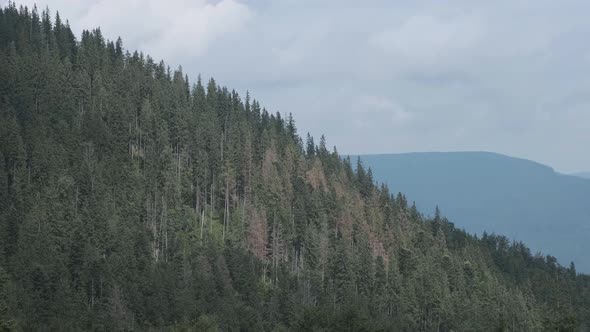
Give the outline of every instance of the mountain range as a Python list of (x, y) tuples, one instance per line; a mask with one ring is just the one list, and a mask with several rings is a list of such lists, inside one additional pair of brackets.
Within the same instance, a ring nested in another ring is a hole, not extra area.
[(572, 173), (571, 175), (584, 178), (589, 179), (590, 179), (590, 172), (578, 172), (576, 173)]
[(488, 152), (435, 152), (431, 153), (417, 153), (362, 155), (361, 160), (372, 170), (376, 180), (387, 183), (392, 191), (405, 193), (410, 201), (415, 201), (421, 212), (432, 215), (434, 206), (439, 206), (443, 214), (460, 227), (480, 235), (484, 232), (503, 234), (514, 240), (526, 242), (532, 250), (556, 256), (562, 263), (574, 262), (579, 270), (590, 272), (590, 259), (587, 254), (590, 250), (590, 198), (590, 180), (576, 176), (560, 174), (547, 166), (531, 161)]

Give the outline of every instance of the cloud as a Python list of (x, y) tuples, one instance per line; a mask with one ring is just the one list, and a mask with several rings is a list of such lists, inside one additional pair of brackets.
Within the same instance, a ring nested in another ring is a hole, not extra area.
[(419, 14), (408, 17), (398, 26), (379, 31), (370, 36), (369, 44), (393, 57), (398, 61), (403, 61), (405, 65), (430, 66), (449, 60), (449, 58), (458, 56), (471, 51), (483, 35), (483, 26), (477, 17), (470, 16), (445, 19), (430, 15)]
[(393, 128), (405, 125), (415, 117), (415, 114), (408, 111), (401, 105), (390, 98), (382, 96), (368, 95), (361, 95), (358, 99), (354, 110), (361, 114), (359, 125), (362, 127), (369, 129), (374, 128), (375, 123), (380, 123)]
[(224, 0), (213, 2), (202, 0), (96, 0), (88, 2), (65, 0), (56, 1), (21, 1), (31, 7), (36, 2), (40, 8), (45, 8), (48, 4), (52, 10), (59, 10), (66, 14), (75, 30), (90, 29), (100, 27), (104, 35), (110, 39), (115, 39), (119, 36), (123, 37), (126, 46), (148, 52), (157, 59), (167, 59), (176, 60), (180, 56), (185, 59), (202, 56), (206, 53), (210, 46), (225, 36), (239, 31), (247, 25), (255, 15), (253, 11), (245, 4), (234, 0)]

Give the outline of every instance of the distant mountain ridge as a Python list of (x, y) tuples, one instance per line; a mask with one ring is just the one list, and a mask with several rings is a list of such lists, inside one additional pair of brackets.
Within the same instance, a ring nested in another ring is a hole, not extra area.
[(579, 172), (575, 173), (572, 173), (571, 175), (583, 178), (590, 179), (590, 172)]
[(427, 152), (419, 153), (360, 155), (361, 159), (367, 167), (371, 167), (376, 180), (387, 183), (393, 192), (405, 192), (410, 201), (415, 201), (424, 214), (433, 214), (431, 207), (438, 205), (444, 215), (458, 226), (480, 234), (484, 231), (505, 234), (516, 240), (521, 240), (529, 244), (533, 250), (556, 256), (563, 265), (573, 260), (580, 271), (590, 271), (590, 261), (586, 254), (590, 249), (587, 240), (590, 236), (590, 181), (579, 176), (566, 175), (555, 172), (551, 167), (533, 161), (487, 152)]

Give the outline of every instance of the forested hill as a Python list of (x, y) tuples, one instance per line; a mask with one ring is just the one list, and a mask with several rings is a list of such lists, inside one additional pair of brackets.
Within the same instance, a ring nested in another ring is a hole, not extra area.
[(513, 239), (525, 241), (533, 250), (551, 253), (561, 262), (568, 263), (574, 261), (579, 271), (590, 272), (590, 242), (590, 180), (557, 173), (550, 167), (527, 160), (486, 152), (427, 152), (360, 156), (364, 162), (373, 170), (375, 178), (388, 184), (392, 190), (403, 192), (416, 203), (420, 211), (432, 214), (436, 205), (440, 206), (446, 216), (468, 231), (481, 234), (485, 231), (504, 234)]
[(375, 186), (371, 172), (327, 149), (323, 138), (316, 145), (310, 136), (303, 144), (291, 119), (267, 112), (256, 100), (219, 86), (215, 81), (190, 81), (180, 69), (173, 70), (143, 54), (124, 51), (121, 40), (107, 42), (98, 29), (84, 32), (78, 41), (61, 18), (10, 4), (0, 10), (0, 330), (11, 330), (314, 330), (368, 330), (444, 331), (487, 330), (583, 330), (590, 326), (590, 277), (576, 273), (574, 266), (561, 267), (553, 257), (532, 256), (527, 247), (500, 236), (474, 237), (456, 228), (444, 217), (423, 218), (402, 194), (392, 195), (386, 186)]

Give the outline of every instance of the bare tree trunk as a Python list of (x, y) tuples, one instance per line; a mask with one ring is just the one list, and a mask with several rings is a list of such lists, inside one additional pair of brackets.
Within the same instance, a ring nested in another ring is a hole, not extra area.
[(91, 309), (93, 309), (94, 303), (94, 278), (92, 278), (91, 281)]
[(167, 229), (168, 231), (167, 222), (167, 212), (166, 203), (163, 195), (162, 198), (162, 213), (161, 228), (160, 233), (163, 238), (161, 242), (161, 252), (162, 258), (166, 263), (167, 259), (166, 255), (168, 247), (167, 238)]
[(203, 227), (205, 216), (205, 210), (203, 209), (201, 213), (201, 221), (200, 236), (201, 240), (203, 237)]
[(221, 140), (221, 160), (223, 163), (224, 157), (224, 146), (226, 134), (227, 122), (227, 116), (224, 122), (224, 126), (222, 135)]
[(76, 190), (75, 204), (74, 203), (75, 207), (75, 214), (77, 214), (78, 206), (79, 199), (78, 198), (79, 192), (79, 188), (77, 185)]
[(224, 218), (222, 241), (224, 243), (226, 230), (228, 229), (229, 223), (229, 183), (227, 179), (226, 178), (225, 198)]
[(195, 191), (195, 212), (197, 217), (197, 219), (200, 213), (200, 188), (198, 184), (197, 185)]
[[(211, 185), (210, 200), (211, 200), (210, 209), (210, 214), (211, 222), (213, 221), (214, 209), (214, 178), (213, 176), (213, 181)], [(209, 233), (211, 233), (211, 228), (209, 225)]]
[(151, 214), (151, 219), (152, 237), (153, 257), (156, 261), (157, 263), (158, 257), (158, 246), (157, 242), (158, 238), (157, 225), (157, 190), (154, 195), (153, 210)]
[(234, 186), (233, 198), (234, 200), (233, 205), (234, 209), (238, 208), (239, 203), (238, 194), (238, 181), (235, 181)]
[(162, 203), (162, 207), (160, 216), (160, 220), (159, 229), (157, 232), (158, 243), (157, 244), (158, 249), (157, 252), (157, 257), (156, 261), (160, 260), (159, 259), (160, 254), (164, 255), (164, 248), (162, 238), (164, 231), (163, 226), (164, 228), (164, 217), (165, 209), (164, 202), (164, 198), (163, 196), (161, 197)]
[(181, 155), (180, 146), (177, 142), (177, 175), (178, 191), (180, 194), (181, 190), (181, 167)]

